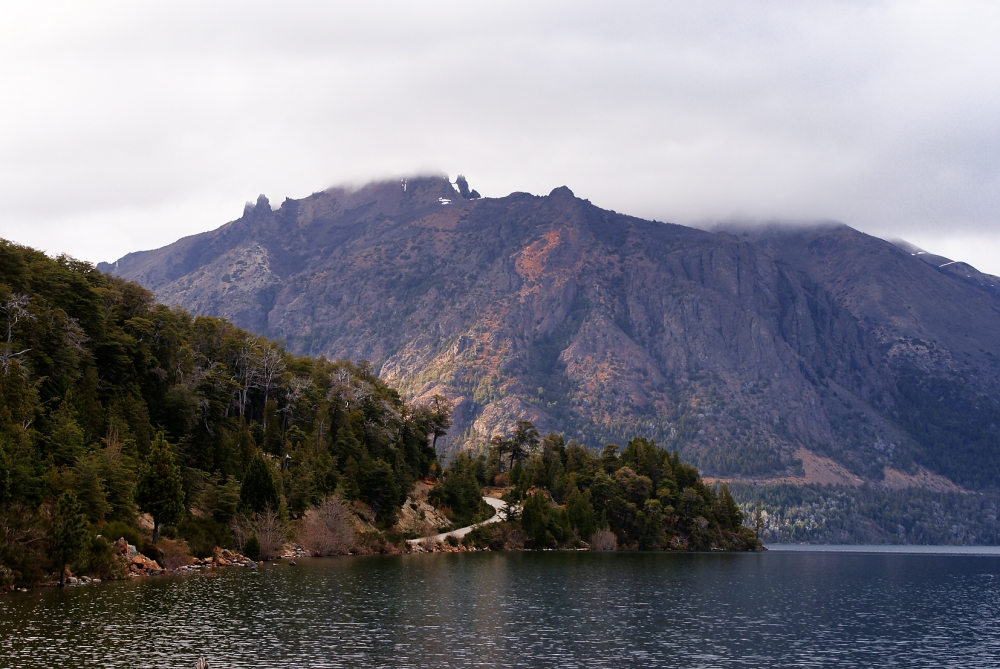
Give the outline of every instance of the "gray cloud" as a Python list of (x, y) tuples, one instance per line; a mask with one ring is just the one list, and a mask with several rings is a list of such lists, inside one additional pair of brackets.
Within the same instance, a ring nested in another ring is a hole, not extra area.
[(426, 170), (463, 171), (484, 196), (523, 190), (543, 193), (562, 183), (599, 205), (652, 218), (696, 225), (723, 219), (839, 220), (882, 237), (900, 237), (1000, 275), (1000, 40), (1000, 6), (987, 2), (575, 2), (539, 3), (193, 3), (27, 3), (8, 11), (8, 26), (0, 43), (0, 128), (0, 236), (97, 261), (164, 244), (239, 216), (244, 201), (264, 192), (275, 203), (341, 182)]

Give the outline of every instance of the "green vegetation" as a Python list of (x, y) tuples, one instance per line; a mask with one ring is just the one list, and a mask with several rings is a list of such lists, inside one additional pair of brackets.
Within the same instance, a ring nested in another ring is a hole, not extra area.
[(250, 536), (244, 544), (243, 551), (246, 557), (255, 560), (259, 560), (261, 556), (261, 546), (256, 534), (251, 534)]
[(759, 504), (762, 512), (762, 538), (765, 542), (784, 543), (969, 545), (997, 545), (1000, 541), (1000, 526), (997, 521), (999, 499), (995, 493), (939, 493), (921, 489), (891, 491), (868, 485), (858, 488), (813, 485), (801, 486), (786, 485), (752, 486), (732, 484), (734, 497), (748, 510)]
[(51, 556), (54, 563), (58, 568), (60, 586), (64, 585), (65, 568), (70, 564), (77, 562), (82, 558), (88, 535), (87, 521), (82, 511), (80, 503), (72, 492), (66, 492), (59, 497), (52, 514), (52, 521), (49, 533), (49, 547)]
[[(47, 581), (63, 566), (78, 571), (113, 573), (109, 541), (124, 535), (145, 550), (161, 537), (187, 542), (187, 550), (205, 556), (217, 546), (237, 545), (233, 527), (250, 514), (284, 524), (335, 493), (349, 503), (358, 501), (372, 509), (379, 528), (389, 528), (415, 479), (435, 475), (440, 470), (432, 442), (450, 427), (447, 404), (412, 407), (374, 375), (368, 365), (291, 356), (276, 344), (254, 336), (221, 319), (195, 316), (160, 305), (139, 285), (97, 272), (91, 265), (62, 256), (54, 260), (37, 251), (0, 240), (0, 584), (3, 588)], [(285, 530), (271, 522), (266, 538), (258, 522), (254, 538), (265, 553)], [(138, 522), (138, 512), (148, 512), (154, 521), (151, 534)]]
[(539, 440), (532, 424), (521, 422), (509, 439), (493, 439), (490, 452), (480, 454), (475, 461), (455, 462), (463, 472), (477, 471), (480, 482), (510, 483), (511, 489), (505, 499), (510, 504), (521, 503), (520, 518), (483, 526), (468, 535), (469, 544), (496, 548), (523, 545), (529, 548), (575, 547), (587, 542), (633, 549), (724, 550), (751, 550), (760, 546), (753, 530), (743, 526), (744, 515), (724, 485), (717, 490), (703, 483), (694, 467), (681, 463), (676, 452), (671, 454), (645, 438), (631, 439), (620, 455), (618, 446), (609, 443), (598, 456), (573, 440), (567, 444), (561, 435), (551, 434)]
[(180, 470), (175, 464), (173, 455), (163, 437), (163, 433), (158, 433), (148, 456), (140, 469), (136, 497), (139, 508), (152, 516), (154, 523), (152, 535), (152, 545), (157, 544), (161, 523), (176, 523), (184, 513), (184, 491), (182, 485)]
[(428, 496), (428, 502), (440, 510), (444, 516), (450, 520), (453, 528), (465, 527), (485, 519), (492, 515), (492, 509), (483, 501), (479, 478), (476, 469), (476, 463), (465, 453), (459, 453), (444, 472), (442, 479)]

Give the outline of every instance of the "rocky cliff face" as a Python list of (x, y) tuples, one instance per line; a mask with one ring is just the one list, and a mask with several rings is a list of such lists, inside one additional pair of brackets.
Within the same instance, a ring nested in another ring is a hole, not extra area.
[[(131, 254), (101, 269), (141, 282), (166, 303), (232, 319), (237, 325), (282, 340), (294, 353), (370, 360), (387, 380), (415, 396), (446, 395), (456, 406), (450, 447), (481, 441), (523, 417), (596, 446), (641, 434), (680, 450), (710, 474), (759, 478), (803, 475), (803, 453), (845, 469), (845, 475), (880, 481), (887, 471), (918, 479), (932, 471), (970, 487), (1000, 484), (1000, 454), (998, 366), (1000, 359), (1000, 281), (957, 263), (941, 268), (915, 252), (840, 226), (804, 230), (775, 229), (702, 231), (603, 211), (561, 187), (543, 198), (519, 192), (499, 199), (466, 199), (443, 177), (373, 184), (356, 191), (333, 189), (273, 209), (263, 196), (235, 222), (157, 250)], [(963, 412), (978, 412), (974, 430), (953, 434)]]

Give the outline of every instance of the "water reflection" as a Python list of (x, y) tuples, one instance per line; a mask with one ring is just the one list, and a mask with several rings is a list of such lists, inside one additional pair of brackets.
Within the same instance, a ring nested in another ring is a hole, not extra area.
[(215, 667), (634, 666), (733, 667), (752, 666), (1000, 666), (1000, 556), (965, 556), (770, 552), (763, 554), (544, 553), (428, 555), (302, 560), (299, 567), (266, 567), (258, 573), (230, 570), (216, 578), (176, 577), (39, 592), (0, 598), (0, 665), (22, 667), (190, 667), (202, 655)]

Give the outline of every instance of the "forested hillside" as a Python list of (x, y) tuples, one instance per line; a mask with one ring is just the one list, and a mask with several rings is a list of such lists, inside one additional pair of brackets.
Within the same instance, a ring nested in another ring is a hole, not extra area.
[[(477, 480), (486, 485), (497, 482), (510, 486), (504, 498), (510, 504), (505, 522), (480, 526), (467, 536), (465, 544), (496, 549), (525, 546), (533, 548), (579, 547), (588, 541), (591, 547), (607, 549), (755, 550), (761, 547), (756, 530), (744, 525), (745, 516), (724, 484), (717, 489), (704, 484), (696, 468), (681, 462), (677, 452), (671, 454), (646, 438), (633, 438), (619, 453), (619, 445), (608, 444), (597, 454), (573, 440), (551, 433), (542, 439), (531, 422), (520, 421), (511, 435), (493, 438), (489, 449), (472, 458), (464, 453), (455, 458), (447, 471), (442, 491), (467, 489), (451, 482)], [(452, 493), (448, 501), (459, 502), (460, 496)]]
[[(293, 524), (299, 537), (316, 554), (339, 554), (358, 548), (357, 527), (369, 528), (377, 545), (362, 550), (400, 549), (407, 530), (396, 517), (419, 508), (415, 501), (401, 508), (419, 478), (441, 515), (457, 525), (482, 517), (482, 484), (511, 484), (518, 500), (529, 490), (549, 490), (557, 540), (535, 539), (515, 547), (578, 545), (598, 530), (616, 530), (626, 547), (693, 548), (703, 547), (746, 548), (732, 538), (741, 533), (742, 516), (727, 493), (721, 497), (702, 483), (695, 470), (650, 443), (630, 444), (621, 458), (607, 449), (601, 457), (554, 434), (541, 441), (534, 429), (495, 442), (498, 460), (472, 476), (465, 456), (442, 475), (435, 445), (451, 426), (450, 405), (440, 396), (412, 405), (373, 373), (368, 364), (298, 357), (217, 317), (197, 316), (155, 303), (151, 293), (134, 283), (99, 272), (89, 264), (0, 241), (0, 577), (0, 589), (45, 581), (69, 568), (106, 577), (122, 576), (123, 564), (112, 555), (111, 542), (122, 535), (155, 558), (165, 543), (181, 565), (191, 553), (205, 558), (219, 546), (235, 546), (253, 556), (273, 556)], [(591, 510), (586, 525), (566, 524), (584, 505)], [(532, 500), (528, 497), (525, 521), (532, 519)]]
[[(152, 294), (134, 283), (100, 273), (90, 265), (63, 257), (53, 260), (39, 252), (0, 240), (0, 493), (0, 566), (5, 583), (38, 581), (55, 566), (58, 525), (73, 550), (81, 527), (106, 528), (110, 534), (126, 531), (141, 510), (166, 523), (197, 552), (207, 553), (227, 540), (229, 522), (237, 512), (269, 509), (292, 518), (335, 491), (371, 506), (377, 525), (389, 528), (415, 479), (433, 474), (438, 466), (431, 440), (448, 425), (447, 408), (411, 407), (364, 365), (292, 356), (267, 340), (251, 335), (220, 318), (196, 317), (154, 303)], [(96, 539), (66, 558), (65, 563), (106, 562), (109, 547)]]

